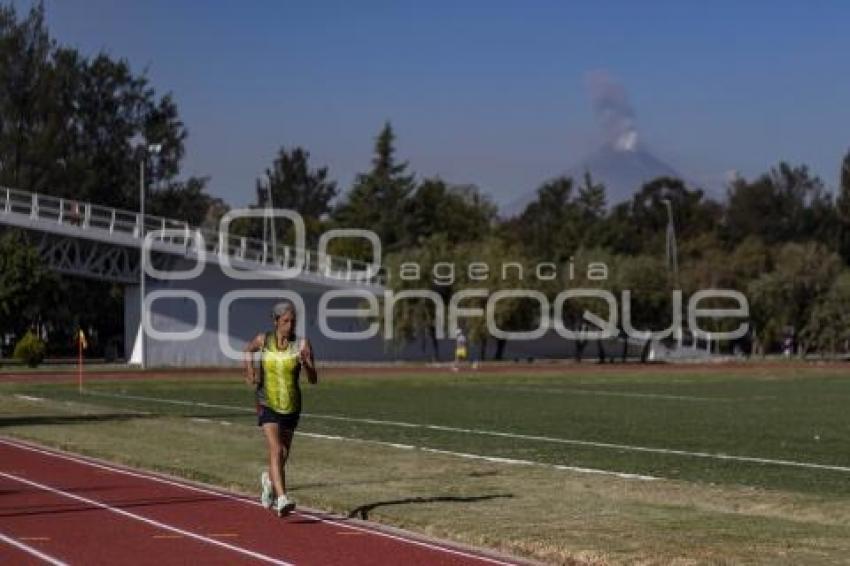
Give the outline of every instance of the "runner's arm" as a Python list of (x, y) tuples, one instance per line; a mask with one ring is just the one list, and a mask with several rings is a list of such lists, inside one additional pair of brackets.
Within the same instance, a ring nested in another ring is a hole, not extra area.
[(307, 338), (302, 338), (299, 350), (299, 358), (303, 367), (307, 373), (308, 381), (312, 384), (316, 384), (318, 381), (318, 374), (315, 365), (314, 353), (311, 344)]
[(243, 362), (245, 373), (245, 382), (248, 384), (254, 384), (258, 383), (258, 380), (255, 368), (253, 363), (254, 353), (262, 349), (264, 341), (264, 334), (259, 334), (248, 343), (243, 350)]

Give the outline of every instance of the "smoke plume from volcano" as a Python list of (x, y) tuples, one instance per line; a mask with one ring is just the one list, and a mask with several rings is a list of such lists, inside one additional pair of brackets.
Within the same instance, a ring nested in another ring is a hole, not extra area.
[(588, 73), (585, 78), (586, 85), (590, 96), (594, 112), (598, 119), (604, 135), (606, 144), (620, 151), (636, 151), (638, 141), (638, 134), (635, 122), (635, 113), (624, 87), (605, 70), (597, 70)]

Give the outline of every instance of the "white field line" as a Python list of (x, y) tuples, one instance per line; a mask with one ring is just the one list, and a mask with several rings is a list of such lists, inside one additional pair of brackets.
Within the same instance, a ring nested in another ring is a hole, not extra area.
[(147, 401), (166, 403), (176, 405), (233, 410), (249, 413), (254, 413), (254, 409), (248, 409), (245, 407), (240, 407), (182, 400), (169, 398), (165, 398), (142, 396), (127, 394), (109, 393), (90, 390), (85, 390), (83, 395), (106, 397), (121, 399)]
[(16, 394), (15, 397), (16, 397), (23, 400), (34, 402), (40, 402), (44, 401), (44, 398), (20, 394)]
[(737, 398), (731, 397), (711, 397), (692, 395), (681, 395), (657, 393), (643, 393), (626, 391), (606, 390), (565, 387), (539, 387), (517, 386), (506, 384), (498, 387), (490, 386), (481, 386), (481, 388), (493, 391), (503, 391), (507, 390), (534, 393), (552, 393), (568, 395), (573, 394), (584, 395), (652, 399), (678, 401), (711, 402), (743, 402), (775, 400), (776, 396), (753, 396)]
[(149, 525), (194, 539), (198, 541), (220, 547), (262, 561), (281, 566), (292, 566), (292, 564), (276, 558), (241, 547), (230, 544), (189, 531), (112, 506), (105, 503), (74, 494), (43, 484), (0, 471), (0, 476), (71, 499), (88, 504)]
[[(0, 438), (0, 443), (37, 453), (74, 462), (92, 467), (177, 487), (226, 499), (253, 506), (262, 507), (260, 502), (231, 494), (194, 485), (171, 480), (161, 476), (128, 469), (96, 461), (92, 459), (73, 456), (65, 453), (40, 448), (16, 441)], [(437, 551), (504, 566), (510, 566), (512, 562), (507, 562), (489, 557), (442, 546), (415, 539), (352, 524), (347, 519), (316, 515), (300, 511), (292, 513), (320, 522), (333, 524), (339, 527), (378, 536)]]
[[(397, 421), (361, 418), (311, 413), (303, 413), (301, 415), (319, 419), (332, 420), (438, 431), (523, 440), (626, 451), (670, 455), (727, 461), (743, 462), (788, 467), (834, 471), (850, 473), (850, 467), (806, 462), (704, 452), (640, 446), (533, 435), (438, 425), (413, 423)], [(88, 392), (87, 394), (107, 397), (124, 398), (155, 402), (253, 412), (244, 408), (224, 405), (216, 405), (169, 399), (94, 392)]]
[(484, 387), (492, 391), (503, 391), (507, 390), (534, 393), (551, 393), (567, 395), (583, 395), (651, 399), (678, 401), (709, 402), (725, 402), (748, 401), (753, 399), (737, 399), (725, 397), (707, 397), (651, 393), (644, 393), (600, 390), (576, 388), (534, 388), (530, 387), (506, 385), (502, 387)]
[(613, 476), (624, 479), (633, 479), (650, 481), (661, 479), (653, 476), (628, 473), (600, 469), (561, 465), (525, 460), (487, 456), (476, 454), (460, 452), (396, 443), (347, 437), (336, 435), (329, 435), (299, 431), (298, 435), (315, 438), (369, 444), (389, 447), (406, 450), (419, 450), (425, 452), (483, 461), (511, 465), (521, 465), (542, 467), (566, 471)]
[[(456, 456), (462, 458), (483, 460), (496, 463), (534, 465), (566, 471), (610, 475), (626, 479), (655, 480), (659, 478), (653, 476), (636, 474), (600, 469), (571, 466), (497, 457), (491, 457), (477, 454), (448, 451), (412, 445), (373, 440), (305, 432), (299, 432), (299, 435), (310, 436), (319, 438), (368, 443), (402, 449), (418, 449), (424, 451)], [(241, 410), (247, 413), (255, 411), (240, 407), (158, 398), (87, 391), (86, 394), (91, 395), (149, 401), (164, 403), (171, 403), (186, 406), (198, 406), (206, 408), (217, 408), (231, 410)], [(420, 427), (420, 425), (388, 421), (378, 421), (359, 419), (353, 420), (365, 421), (371, 424), (386, 424), (414, 428)], [(331, 416), (306, 413), (303, 415), (321, 418), (335, 418)], [(208, 419), (190, 418), (196, 422), (213, 422)], [(225, 425), (231, 425), (226, 421), (217, 421)]]
[(46, 554), (13, 538), (0, 533), (0, 540), (40, 559), (49, 564), (56, 566), (68, 566), (67, 563)]

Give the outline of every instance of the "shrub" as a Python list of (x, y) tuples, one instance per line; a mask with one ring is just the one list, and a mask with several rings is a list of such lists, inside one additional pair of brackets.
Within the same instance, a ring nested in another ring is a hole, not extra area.
[(45, 343), (35, 335), (32, 331), (28, 331), (20, 340), (16, 345), (14, 350), (13, 357), (25, 363), (30, 367), (37, 367), (43, 361), (45, 353)]

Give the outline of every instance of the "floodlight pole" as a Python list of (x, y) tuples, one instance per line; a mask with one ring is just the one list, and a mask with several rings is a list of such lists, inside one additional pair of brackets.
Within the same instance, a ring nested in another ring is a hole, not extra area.
[(146, 367), (145, 300), (145, 254), (144, 244), (145, 236), (145, 171), (148, 154), (158, 155), (162, 148), (161, 144), (150, 144), (143, 147), (143, 153), (140, 162), (139, 196), (140, 202), (139, 232), (140, 242), (140, 342), (140, 367), (145, 370)]
[(267, 207), (267, 198), (266, 190), (261, 180), (258, 177), (257, 182), (257, 190), (258, 206), (263, 208), (263, 213), (262, 222), (263, 226), (262, 233), (262, 238), (264, 249), (264, 262), (266, 261), (268, 250), (268, 215), (266, 211)]
[(274, 208), (272, 190), (272, 185), (270, 172), (266, 172), (266, 176), (263, 223), (263, 236), (264, 244), (266, 244), (266, 238), (268, 232), (272, 253), (272, 263), (276, 265), (277, 251), (277, 245), (273, 210)]
[(270, 232), (270, 237), (272, 249), (272, 258), (274, 263), (276, 264), (277, 252), (277, 245), (275, 225), (274, 207), (272, 185), (271, 175), (267, 173), (267, 193), (268, 197), (267, 204), (267, 213), (269, 218)]
[[(668, 222), (666, 234), (666, 260), (668, 269), (672, 272), (671, 282), (674, 290), (680, 290), (678, 267), (678, 257), (675, 231), (675, 227), (673, 219), (672, 203), (670, 199), (663, 199), (662, 201), (666, 207), (668, 218)], [(681, 347), (683, 340), (682, 331), (681, 327), (676, 330), (679, 346)]]
[(674, 222), (673, 220), (672, 203), (668, 198), (661, 201), (665, 204), (668, 215), (668, 221), (666, 237), (666, 257), (668, 268), (672, 270), (672, 281), (675, 290), (679, 288), (678, 260), (677, 255), (677, 247)]

